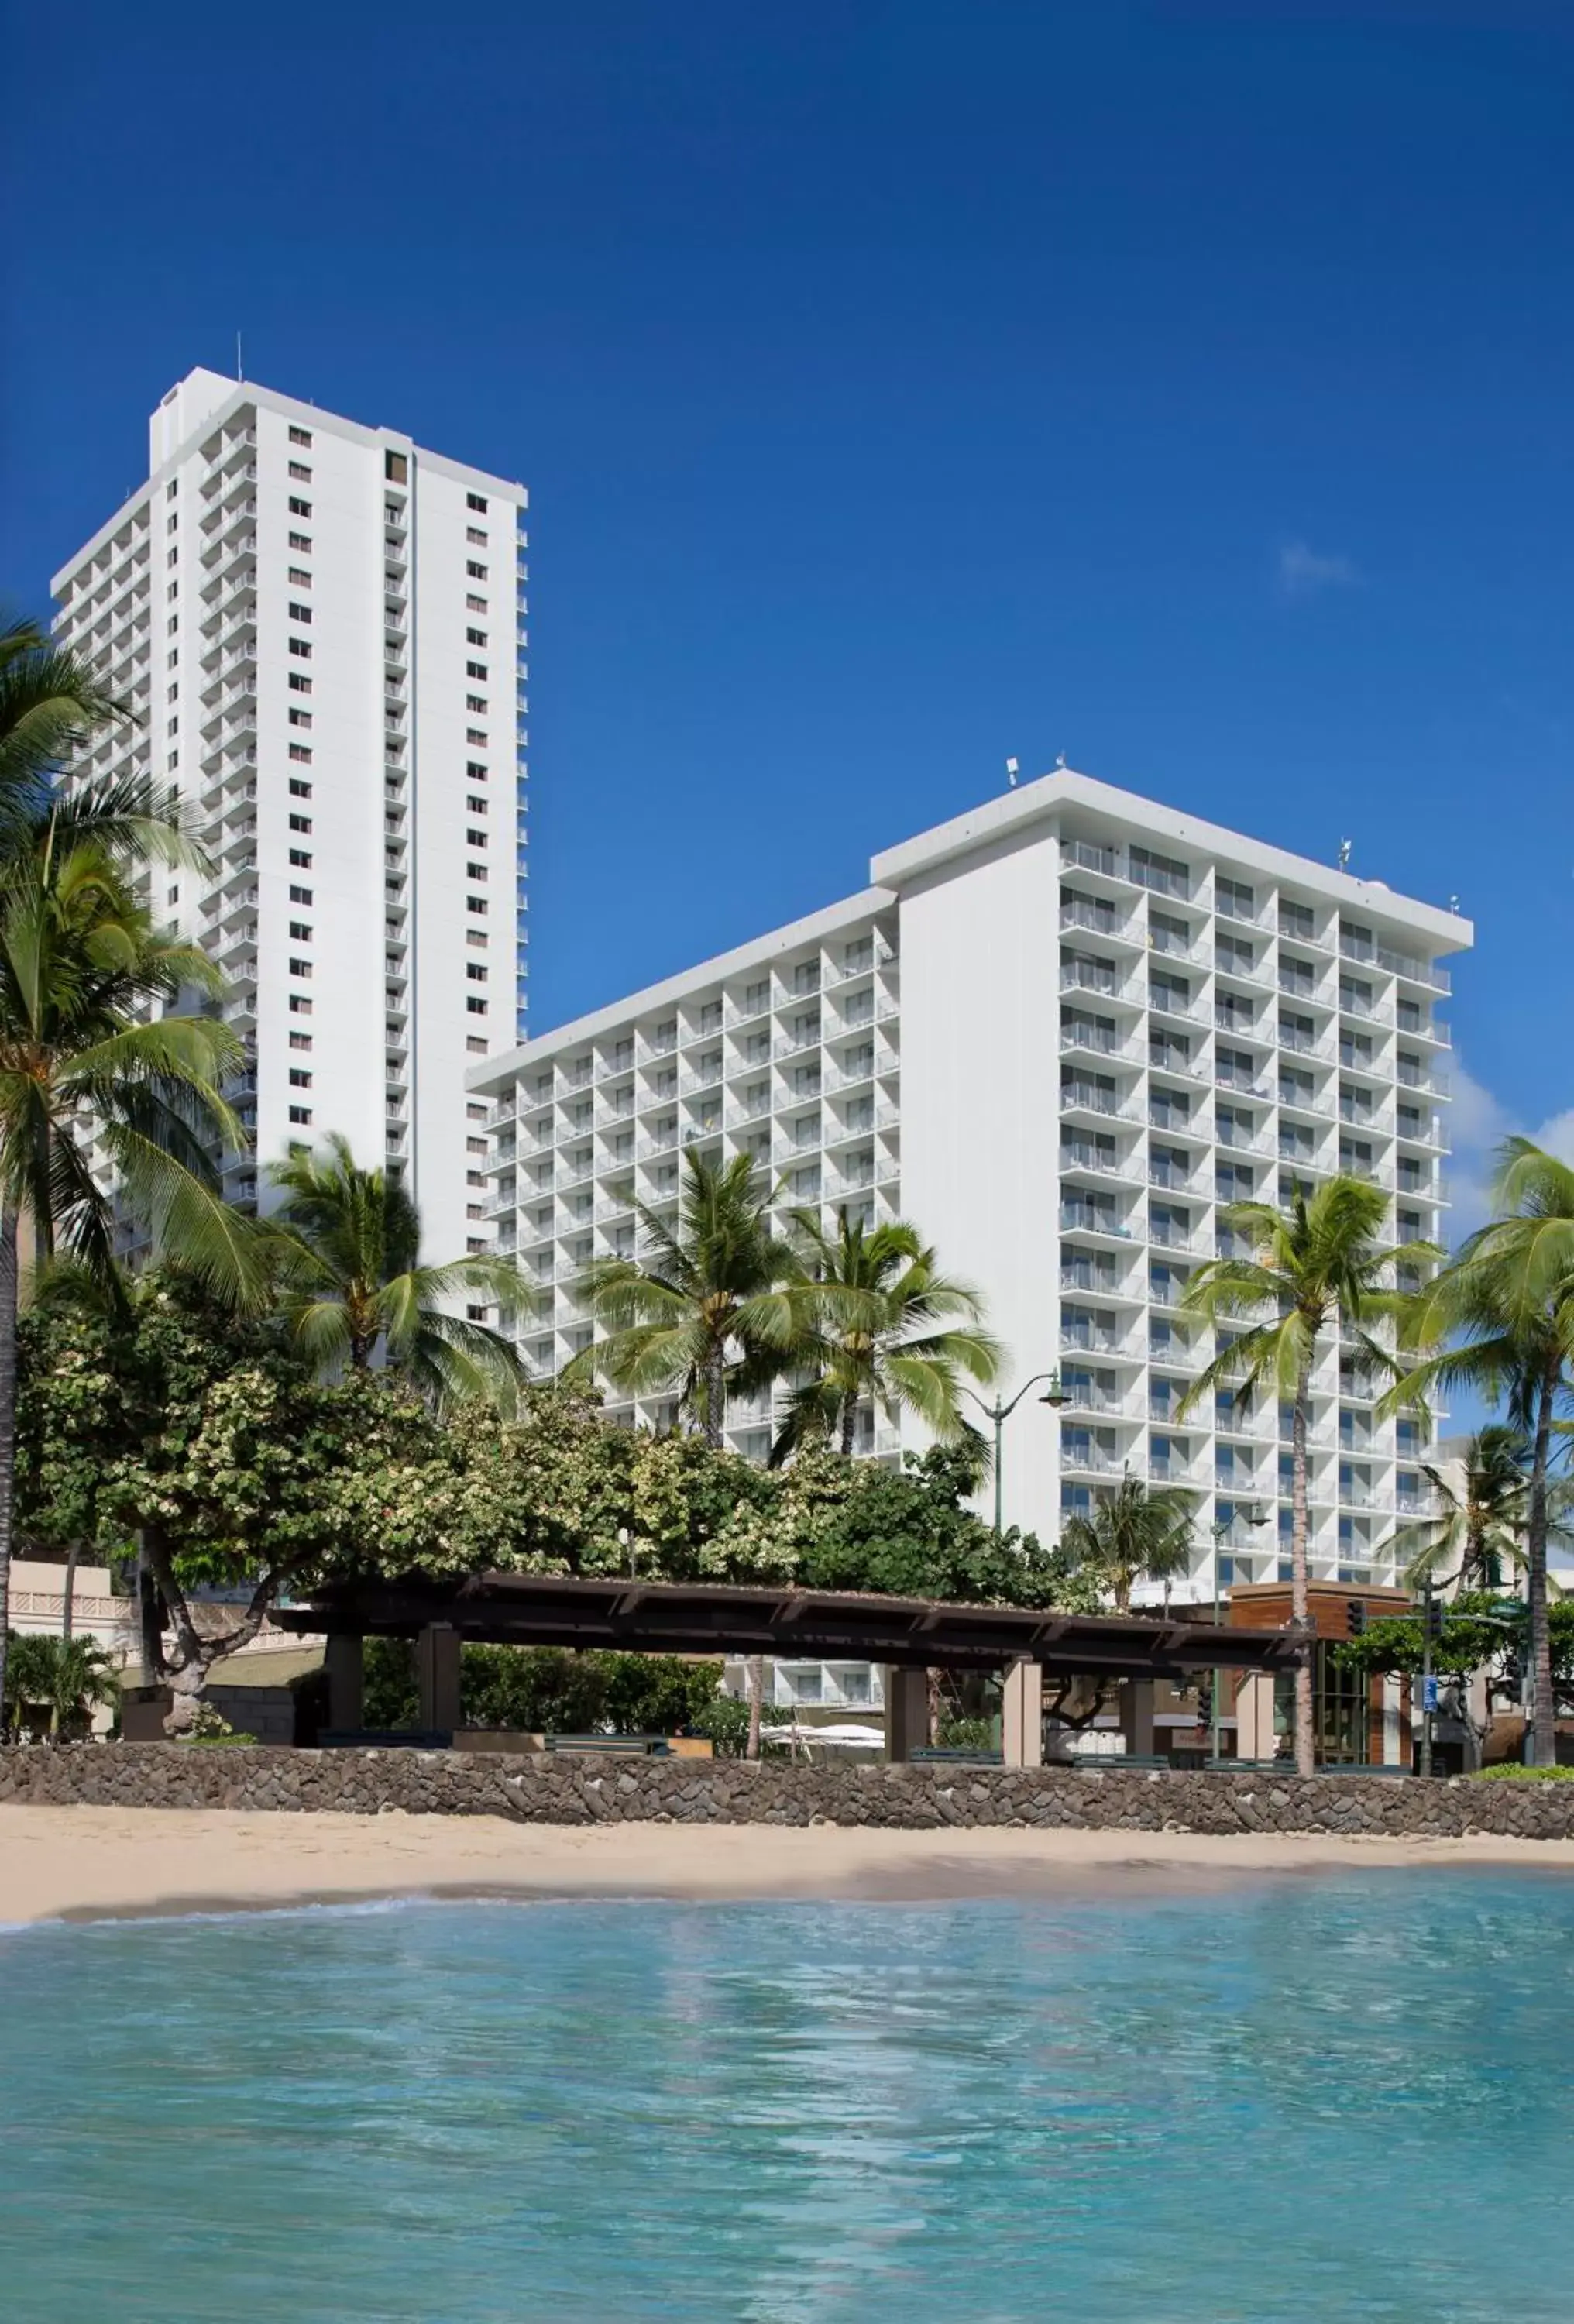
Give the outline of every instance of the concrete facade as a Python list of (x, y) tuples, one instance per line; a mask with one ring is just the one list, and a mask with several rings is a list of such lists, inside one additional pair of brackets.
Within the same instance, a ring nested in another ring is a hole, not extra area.
[(465, 1091), (465, 1066), (523, 1032), (525, 954), (527, 497), (522, 487), (426, 451), (400, 431), (363, 426), (265, 388), (198, 369), (170, 391), (150, 420), (149, 478), (56, 576), (57, 640), (81, 653), (137, 715), (101, 731), (70, 772), (80, 779), (137, 773), (169, 781), (194, 812), (214, 872), (154, 872), (148, 897), (155, 916), (205, 946), (231, 980), (226, 1014), (246, 1046), (247, 1070), (229, 1093), (253, 1142), (222, 1159), (227, 1193), (244, 1205), (269, 1201), (260, 1165), (338, 1130), (363, 1164), (400, 1171), (423, 1211), (427, 1257), (443, 1261), (485, 1247), (483, 1106)]

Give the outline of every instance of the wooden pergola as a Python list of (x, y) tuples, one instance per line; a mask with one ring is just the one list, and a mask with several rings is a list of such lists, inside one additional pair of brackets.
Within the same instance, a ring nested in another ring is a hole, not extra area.
[(1284, 1631), (1222, 1627), (1155, 1615), (1090, 1616), (1026, 1607), (967, 1604), (788, 1588), (491, 1572), (453, 1580), (369, 1578), (328, 1585), (277, 1618), (284, 1628), (327, 1635), (331, 1727), (342, 1730), (360, 1726), (362, 1641), (370, 1635), (415, 1639), (424, 1729), (448, 1732), (459, 1725), (459, 1650), (465, 1642), (667, 1653), (870, 1661), (886, 1665), (889, 1756), (903, 1758), (922, 1731), (926, 1668), (1004, 1673), (1007, 1759), (1036, 1765), (1043, 1675), (1128, 1680), (1145, 1686), (1220, 1666), (1265, 1676), (1293, 1666), (1296, 1642)]

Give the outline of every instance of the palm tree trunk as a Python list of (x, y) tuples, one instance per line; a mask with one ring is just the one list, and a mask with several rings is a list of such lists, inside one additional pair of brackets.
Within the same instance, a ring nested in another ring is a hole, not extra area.
[(74, 1586), (81, 1544), (74, 1539), (68, 1549), (64, 1577), (61, 1638), (68, 1643), (72, 1639), (74, 1622)]
[(1307, 1436), (1311, 1368), (1303, 1362), (1298, 1372), (1293, 1414), (1292, 1618), (1301, 1643), (1294, 1672), (1294, 1745), (1297, 1773), (1304, 1777), (1313, 1774), (1315, 1752), (1312, 1673), (1313, 1648), (1309, 1630)]
[(764, 1672), (764, 1658), (759, 1655), (748, 1658), (746, 1665), (746, 1682), (749, 1698), (749, 1722), (746, 1752), (747, 1759), (756, 1761), (759, 1760), (761, 1750), (761, 1727)]
[(1552, 1766), (1556, 1760), (1556, 1702), (1553, 1695), (1548, 1600), (1547, 1555), (1548, 1520), (1547, 1481), (1557, 1370), (1551, 1368), (1543, 1375), (1539, 1393), (1531, 1486), (1527, 1548), (1527, 1591), (1532, 1682), (1532, 1714), (1527, 1735), (1527, 1763), (1536, 1766)]
[(5, 1730), (5, 1682), (16, 1443), (17, 1328), (17, 1284), (18, 1253), (17, 1222), (14, 1213), (7, 1212), (0, 1220), (0, 1734)]
[(851, 1458), (853, 1449), (856, 1416), (856, 1396), (850, 1394), (842, 1398), (840, 1425), (840, 1451), (842, 1456)]

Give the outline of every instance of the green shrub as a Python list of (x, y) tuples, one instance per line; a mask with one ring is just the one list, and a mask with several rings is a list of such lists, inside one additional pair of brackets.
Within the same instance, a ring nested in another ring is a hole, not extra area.
[(1574, 1766), (1533, 1766), (1508, 1761), (1478, 1770), (1473, 1779), (1479, 1781), (1540, 1782), (1574, 1782)]
[(695, 1733), (711, 1740), (715, 1756), (740, 1758), (745, 1755), (750, 1721), (749, 1705), (744, 1701), (717, 1692), (691, 1720)]
[[(604, 1729), (619, 1733), (668, 1733), (686, 1728), (708, 1732), (699, 1720), (716, 1697), (723, 1667), (718, 1660), (696, 1663), (668, 1655), (468, 1644), (461, 1649), (461, 1696), (464, 1724), (534, 1732), (584, 1733)], [(415, 1728), (419, 1709), (412, 1649), (408, 1641), (372, 1637), (365, 1641), (364, 1719), (369, 1729)]]

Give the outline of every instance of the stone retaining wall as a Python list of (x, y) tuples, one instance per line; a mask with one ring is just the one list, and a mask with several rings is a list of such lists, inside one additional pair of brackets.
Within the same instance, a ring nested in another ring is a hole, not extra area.
[(1113, 1767), (1028, 1770), (923, 1766), (807, 1767), (783, 1763), (340, 1749), (325, 1751), (121, 1743), (0, 1748), (0, 1802), (129, 1806), (488, 1814), (559, 1824), (616, 1821), (826, 1823), (925, 1829), (1000, 1826), (1456, 1837), (1476, 1832), (1542, 1839), (1574, 1839), (1574, 1784), (1525, 1784), (1369, 1776), (1297, 1778), (1291, 1775), (1157, 1772)]

